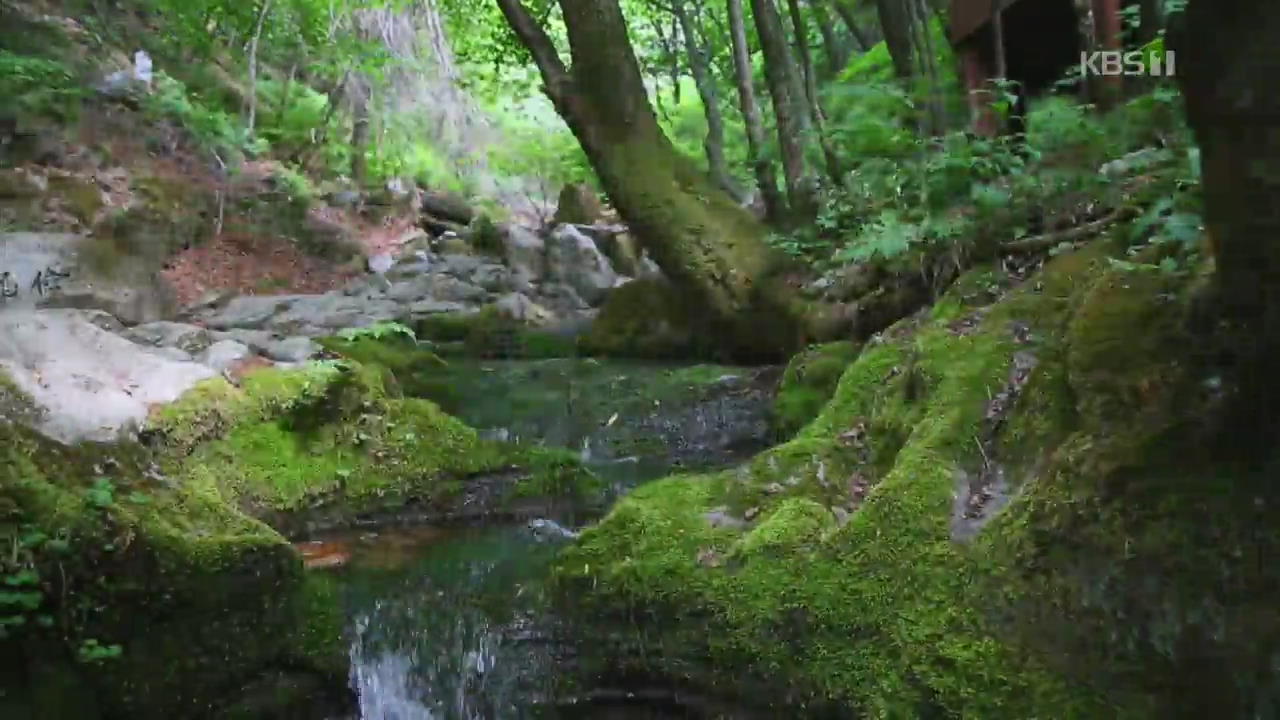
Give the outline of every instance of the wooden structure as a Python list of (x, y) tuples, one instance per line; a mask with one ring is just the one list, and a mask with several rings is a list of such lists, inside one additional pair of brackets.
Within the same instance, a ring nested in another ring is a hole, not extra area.
[[(950, 40), (961, 63), (964, 82), (973, 108), (974, 130), (980, 134), (993, 135), (1005, 130), (1019, 131), (1017, 119), (1011, 128), (1002, 128), (990, 105), (991, 81), (1003, 78), (1017, 83), (1020, 109), (1015, 116), (1025, 115), (1025, 99), (1048, 90), (1070, 68), (1079, 64), (1082, 50), (1119, 50), (1121, 46), (1120, 0), (952, 0), (950, 7)], [(1120, 92), (1120, 77), (1090, 79), (1086, 86), (1091, 98), (1105, 108), (1114, 102)]]

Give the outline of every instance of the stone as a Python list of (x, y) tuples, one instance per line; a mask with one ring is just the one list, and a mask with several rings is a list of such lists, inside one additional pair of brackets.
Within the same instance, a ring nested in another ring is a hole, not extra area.
[(46, 194), (50, 188), (46, 177), (22, 168), (0, 170), (0, 198), (11, 199), (24, 199), (37, 198)]
[(547, 269), (546, 244), (544, 240), (531, 230), (520, 226), (512, 225), (506, 229), (503, 240), (503, 257), (506, 264), (514, 270), (522, 272), (533, 281), (545, 277)]
[(166, 321), (159, 321), (137, 325), (122, 332), (125, 337), (137, 343), (158, 348), (176, 348), (188, 354), (201, 353), (214, 343), (215, 339), (209, 330), (190, 324)]
[(172, 402), (198, 382), (214, 376), (214, 371), (204, 365), (167, 359), (144, 347), (93, 325), (77, 310), (0, 310), (0, 371), (36, 404), (41, 413), (34, 426), (47, 436), (68, 444), (84, 440), (107, 442), (135, 432), (146, 421), (151, 405)]
[(220, 340), (211, 345), (196, 358), (198, 362), (211, 368), (220, 373), (229, 369), (237, 363), (251, 356), (252, 352), (248, 346), (233, 340)]
[(440, 272), (461, 279), (469, 278), (474, 271), (485, 263), (482, 259), (471, 255), (463, 254), (441, 254), (436, 261), (436, 269)]
[(473, 219), (475, 215), (474, 211), (465, 199), (457, 194), (439, 191), (429, 191), (422, 194), (421, 205), (423, 211), (437, 218), (464, 226), (468, 225)]
[(512, 271), (503, 265), (493, 264), (486, 264), (477, 268), (471, 275), (471, 282), (489, 292), (496, 293), (502, 293), (509, 292), (514, 289), (514, 279)]
[(440, 253), (446, 255), (471, 255), (473, 250), (469, 242), (455, 233), (447, 232), (438, 239), (437, 247)]
[(552, 224), (561, 224), (593, 225), (602, 219), (604, 212), (603, 207), (596, 194), (588, 185), (580, 183), (576, 184), (572, 183), (564, 185), (559, 195), (556, 212), (553, 217)]
[(749, 523), (741, 519), (728, 514), (726, 507), (719, 507), (711, 510), (704, 514), (704, 518), (712, 528), (744, 529), (748, 527)]
[(499, 298), (494, 304), (499, 313), (506, 317), (519, 322), (534, 325), (542, 325), (555, 320), (555, 314), (551, 311), (535, 302), (522, 293), (512, 292)]
[(592, 239), (571, 225), (561, 225), (554, 229), (548, 241), (548, 276), (552, 279), (570, 286), (588, 305), (595, 307), (601, 304), (610, 290), (618, 285), (618, 275)]

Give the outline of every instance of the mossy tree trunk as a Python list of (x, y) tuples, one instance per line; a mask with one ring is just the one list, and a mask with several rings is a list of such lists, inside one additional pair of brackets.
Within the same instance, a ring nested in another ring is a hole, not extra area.
[(715, 185), (689, 159), (678, 152), (661, 130), (649, 100), (617, 0), (559, 0), (569, 39), (572, 66), (566, 67), (547, 33), (520, 0), (499, 0), (499, 5), (516, 35), (531, 52), (545, 84), (543, 88), (582, 146), (611, 201), (639, 239), (696, 311), (725, 351), (736, 356), (778, 357), (788, 354), (801, 339), (794, 314), (782, 290), (771, 280), (777, 257), (765, 242), (766, 228)]

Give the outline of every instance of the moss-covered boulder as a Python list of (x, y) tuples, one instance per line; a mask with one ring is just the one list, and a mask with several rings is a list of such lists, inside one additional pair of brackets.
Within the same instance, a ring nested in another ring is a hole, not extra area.
[(299, 557), (280, 534), (231, 505), (160, 472), (144, 448), (121, 446), (64, 447), (12, 424), (0, 424), (0, 540), (7, 549), (0, 564), (5, 587), (0, 603), (0, 717), (63, 719), (208, 717), (236, 697), (241, 687), (285, 671), (316, 689), (307, 702), (339, 709), (347, 702), (342, 622), (335, 596), (304, 575)]
[(1274, 603), (1275, 567), (1255, 560), (1276, 549), (1274, 492), (1263, 478), (1275, 462), (1231, 461), (1230, 431), (1219, 419), (1235, 381), (1184, 330), (1190, 279), (1152, 267), (1111, 266), (1097, 247), (1053, 259), (1042, 272), (1010, 291), (998, 272), (982, 271), (965, 277), (931, 312), (902, 321), (867, 346), (843, 374), (830, 403), (792, 440), (733, 470), (663, 479), (636, 490), (562, 555), (557, 575), (563, 601), (588, 623), (646, 618), (645, 652), (614, 645), (602, 648), (602, 665), (690, 678), (708, 687), (744, 691), (760, 703), (883, 717), (1154, 717), (1193, 711), (1252, 716), (1280, 696), (1268, 663), (1280, 646)]
[(580, 338), (579, 345), (586, 354), (604, 356), (649, 359), (674, 359), (709, 355), (712, 350), (710, 340), (697, 332), (690, 307), (675, 287), (662, 278), (652, 277), (634, 280), (612, 291), (589, 331)]
[(535, 359), (569, 357), (578, 354), (578, 341), (570, 334), (534, 328), (504, 313), (496, 306), (488, 306), (477, 312), (433, 315), (422, 318), (413, 325), (418, 339), (432, 344), (433, 350), (445, 356), (464, 356), (476, 358)]
[(774, 406), (773, 419), (775, 432), (782, 440), (791, 437), (816, 416), (830, 398), (845, 369), (855, 360), (861, 347), (852, 341), (841, 341), (815, 346), (795, 356), (789, 363), (783, 375)]

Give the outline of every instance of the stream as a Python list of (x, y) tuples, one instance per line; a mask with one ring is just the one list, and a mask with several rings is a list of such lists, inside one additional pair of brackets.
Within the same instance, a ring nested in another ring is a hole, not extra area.
[[(357, 693), (360, 720), (464, 720), (498, 718), (707, 718), (707, 710), (682, 703), (677, 692), (651, 688), (609, 687), (566, 689), (574, 653), (547, 601), (544, 585), (556, 553), (589, 518), (568, 514), (522, 523), (449, 528), (400, 527), (332, 533), (298, 544), (311, 565), (340, 583), (348, 617), (352, 689)], [(742, 459), (764, 447), (768, 439), (768, 412), (776, 370), (646, 365), (574, 360), (454, 363), (443, 373), (439, 401), (444, 408), (483, 432), (512, 442), (549, 444), (573, 449), (610, 484), (609, 500), (646, 481), (676, 470), (716, 467)]]

